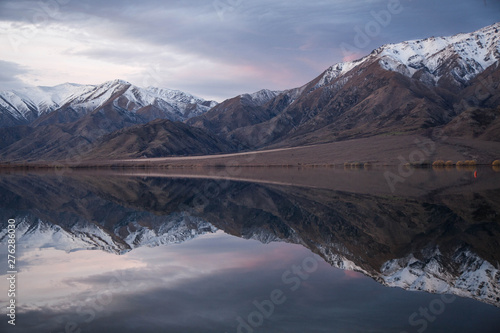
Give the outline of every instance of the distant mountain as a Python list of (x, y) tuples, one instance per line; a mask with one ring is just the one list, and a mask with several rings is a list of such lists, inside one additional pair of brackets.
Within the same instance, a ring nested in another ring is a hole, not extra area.
[(50, 113), (83, 94), (86, 94), (93, 90), (95, 86), (89, 86), (68, 83), (50, 87), (41, 87), (25, 88), (14, 91), (4, 91), (0, 92), (0, 127), (5, 127), (28, 124), (42, 116)]
[[(66, 84), (50, 88), (46, 87), (28, 88), (21, 91), (0, 93), (0, 113), (0, 117), (8, 120), (0, 126), (27, 124), (22, 126), (12, 126), (0, 132), (0, 160), (68, 160), (82, 157), (90, 151), (95, 141), (105, 135), (130, 126), (147, 123), (156, 119), (166, 119), (174, 121), (181, 121), (196, 115), (200, 115), (217, 104), (213, 101), (206, 101), (181, 91), (155, 88), (142, 89), (122, 80), (113, 80), (97, 86), (85, 86)], [(195, 128), (193, 132), (202, 132)]]
[(177, 90), (163, 89), (151, 87), (146, 89), (140, 88), (122, 80), (107, 81), (100, 85), (81, 85), (68, 83), (52, 87), (36, 87), (4, 92), (0, 92), (0, 127), (19, 125), (31, 125), (36, 126), (72, 122), (87, 114), (104, 107), (109, 104), (140, 116), (145, 122), (160, 118), (176, 121), (181, 121), (205, 112), (218, 103), (211, 101), (207, 101), (189, 94)]
[(279, 113), (278, 109), (269, 110), (263, 106), (277, 97), (281, 92), (264, 89), (252, 94), (243, 94), (227, 100), (211, 109), (209, 114), (204, 117), (196, 117), (186, 121), (190, 125), (208, 129), (215, 133), (222, 134), (227, 134), (238, 128), (250, 125), (257, 124), (267, 121)]
[(263, 104), (253, 107), (239, 97), (226, 101), (204, 114), (187, 121), (192, 125), (222, 131), (227, 138), (240, 141), (245, 147), (254, 148), (270, 146), (293, 146), (385, 134), (422, 132), (429, 128), (445, 125), (463, 112), (471, 108), (497, 108), (500, 104), (500, 88), (498, 84), (500, 52), (500, 22), (472, 33), (460, 34), (450, 37), (430, 38), (385, 45), (359, 60), (341, 63), (332, 66), (312, 81), (301, 87), (285, 91)]

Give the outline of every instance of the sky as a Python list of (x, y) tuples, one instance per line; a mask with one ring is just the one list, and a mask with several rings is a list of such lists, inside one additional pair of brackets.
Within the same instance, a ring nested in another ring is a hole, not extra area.
[(300, 86), (313, 79), (333, 64), (362, 57), (383, 44), (434, 36), (445, 36), (463, 32), (470, 32), (500, 21), (500, 0), (313, 0), (309, 1), (283, 0), (182, 0), (165, 1), (155, 0), (44, 0), (36, 1), (14, 0), (0, 0), (0, 90), (10, 90), (32, 85), (51, 86), (67, 82), (86, 84), (98, 84), (115, 79), (123, 79), (142, 87), (152, 86), (182, 90), (206, 99), (220, 101), (244, 93), (250, 93), (263, 89), (282, 90)]

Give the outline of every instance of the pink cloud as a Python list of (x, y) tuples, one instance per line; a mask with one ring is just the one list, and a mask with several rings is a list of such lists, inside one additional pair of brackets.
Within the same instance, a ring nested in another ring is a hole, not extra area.
[(351, 53), (344, 55), (344, 56), (342, 60), (344, 62), (353, 61), (361, 58), (365, 55), (364, 54), (358, 53)]
[(344, 273), (346, 278), (349, 279), (357, 279), (362, 278), (365, 276), (361, 273), (349, 270), (345, 270)]

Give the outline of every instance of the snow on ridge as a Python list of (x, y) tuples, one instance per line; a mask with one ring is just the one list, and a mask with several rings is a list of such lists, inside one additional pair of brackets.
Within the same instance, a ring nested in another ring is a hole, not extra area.
[(418, 70), (424, 68), (429, 72), (435, 76), (435, 83), (439, 80), (438, 71), (443, 64), (454, 57), (458, 55), (460, 65), (465, 71), (463, 78), (466, 81), (471, 79), (495, 63), (500, 60), (500, 34), (497, 32), (500, 27), (500, 23), (495, 24), (471, 33), (463, 33), (448, 37), (432, 37), (424, 39), (407, 41), (395, 44), (387, 44), (376, 50), (380, 59), (381, 66), (385, 69), (399, 72), (410, 77)]
[(33, 108), (33, 103), (27, 102), (20, 97), (12, 91), (6, 91), (4, 92), (0, 92), (0, 107), (4, 108), (9, 111), (12, 116), (16, 119), (25, 119), (28, 117), (28, 113), (31, 111), (30, 107)]
[[(72, 226), (70, 230), (66, 230), (57, 225), (45, 222), (39, 219), (32, 220), (28, 217), (15, 218), (19, 222), (16, 226), (16, 233), (19, 246), (27, 249), (42, 248), (53, 248), (58, 250), (62, 250), (69, 253), (80, 250), (99, 249), (113, 253), (121, 253), (126, 250), (123, 244), (118, 243), (100, 227), (94, 224), (79, 224)], [(0, 242), (5, 241), (7, 228), (0, 231)]]
[[(353, 255), (343, 245), (334, 243), (327, 246), (319, 245), (317, 248), (328, 263), (334, 267), (344, 270), (359, 272), (367, 276), (371, 276), (371, 274), (369, 273), (354, 262), (345, 257), (349, 255)], [(337, 251), (335, 252), (331, 250)]]
[(382, 265), (380, 279), (385, 285), (393, 287), (399, 287), (408, 290), (432, 292), (433, 293), (449, 293), (463, 297), (473, 298), (496, 306), (500, 306), (500, 302), (498, 296), (500, 293), (500, 270), (487, 261), (481, 258), (476, 254), (468, 250), (457, 250), (452, 258), (453, 263), (459, 266), (457, 273), (453, 274), (446, 270), (442, 263), (442, 255), (436, 247), (435, 252), (426, 257), (425, 261), (417, 259), (411, 254), (403, 258), (390, 260)]
[(461, 79), (468, 81), (486, 69), (500, 60), (500, 22), (494, 24), (470, 33), (462, 33), (447, 37), (433, 37), (390, 44), (386, 44), (376, 49), (368, 55), (357, 60), (337, 63), (327, 69), (314, 88), (318, 88), (326, 85), (369, 60), (378, 60), (381, 67), (386, 70), (398, 72), (411, 78), (419, 70), (425, 68), (430, 74), (435, 85), (441, 77), (437, 70), (448, 60), (458, 55), (463, 73)]
[[(128, 100), (128, 108), (133, 112), (142, 107), (152, 105), (172, 114), (175, 119), (180, 120), (204, 113), (218, 103), (214, 101), (209, 101), (178, 90), (149, 87), (145, 89), (135, 86), (124, 80), (116, 79), (97, 85), (81, 85), (73, 83), (65, 83), (51, 87), (46, 86), (30, 87), (0, 92), (0, 107), (8, 112), (16, 119), (21, 121), (32, 120), (33, 114), (37, 117), (55, 110), (67, 104), (80, 112), (87, 112), (92, 111), (100, 107), (116, 94), (122, 92)], [(189, 113), (184, 114), (189, 108)]]
[(195, 109), (191, 111), (191, 113), (186, 117), (189, 118), (201, 114), (207, 111), (218, 104), (216, 101), (209, 101), (204, 99), (182, 91), (173, 89), (161, 88), (153, 87), (149, 87), (145, 89), (139, 88), (136, 89), (141, 89), (145, 93), (172, 106), (180, 111), (191, 105), (195, 105)]
[[(129, 233), (124, 240), (132, 249), (144, 246), (153, 247), (164, 245), (180, 243), (187, 241), (208, 233), (215, 233), (218, 229), (208, 222), (195, 217), (189, 216), (185, 213), (178, 213), (168, 216), (168, 218), (157, 230), (144, 227), (136, 222), (131, 222), (127, 229)], [(133, 227), (133, 231), (129, 229)]]
[(58, 106), (64, 103), (65, 100), (69, 97), (73, 95), (83, 93), (93, 87), (88, 85), (86, 86), (74, 84), (66, 83), (51, 87), (45, 86), (31, 87), (27, 87), (15, 90), (12, 92), (25, 101), (32, 101), (34, 106), (47, 105), (53, 104)]
[(94, 86), (66, 83), (51, 87), (44, 86), (34, 87), (27, 87), (10, 91), (6, 91), (0, 92), (0, 105), (7, 109), (16, 119), (20, 119), (27, 118), (29, 112), (36, 111), (37, 116), (53, 111), (66, 103), (75, 97), (93, 89)]
[(206, 101), (205, 100), (188, 93), (179, 90), (163, 88), (153, 87), (150, 86), (145, 89), (144, 90), (154, 96), (167, 100), (185, 103), (188, 104), (202, 103)]
[(116, 93), (123, 89), (123, 96), (128, 99), (127, 108), (134, 112), (140, 108), (151, 105), (159, 108), (171, 114), (177, 120), (183, 120), (185, 110), (191, 105), (196, 105), (194, 109), (187, 116), (188, 118), (205, 112), (218, 103), (211, 100), (209, 106), (201, 104), (207, 102), (203, 99), (182, 91), (155, 87), (141, 88), (123, 80), (108, 81), (98, 86), (92, 91), (81, 96), (73, 102), (80, 107), (84, 107), (97, 108), (107, 101)]
[(268, 230), (262, 229), (259, 230), (253, 231), (247, 234), (242, 235), (244, 239), (254, 240), (258, 241), (264, 244), (268, 244), (274, 242), (282, 242), (286, 241), (280, 238), (274, 233)]
[(260, 106), (265, 104), (280, 94), (284, 92), (282, 91), (274, 91), (267, 89), (262, 89), (258, 91), (253, 93), (248, 93), (239, 95), (240, 98), (248, 100), (255, 104)]
[[(216, 232), (218, 229), (208, 222), (201, 219), (189, 216), (184, 213), (168, 215), (157, 229), (142, 226), (136, 221), (130, 221), (127, 229), (128, 233), (125, 238), (121, 240), (119, 229), (110, 232), (95, 224), (84, 222), (73, 225), (68, 229), (29, 216), (17, 217), (16, 234), (20, 246), (27, 249), (50, 248), (70, 252), (81, 250), (101, 250), (112, 253), (121, 254), (142, 246), (153, 247), (184, 242), (204, 234)], [(8, 239), (7, 228), (0, 230), (0, 245)]]
[(338, 63), (328, 68), (324, 74), (316, 85), (315, 88), (321, 87), (326, 85), (335, 79), (345, 74), (350, 71), (354, 68), (362, 64), (368, 60), (371, 56), (366, 56), (366, 57), (353, 61), (344, 62)]
[(89, 108), (93, 109), (97, 108), (101, 106), (107, 101), (115, 94), (121, 91), (125, 91), (130, 88), (131, 84), (126, 81), (116, 79), (118, 80), (108, 81), (102, 84), (96, 86), (92, 89), (77, 97), (71, 103), (81, 108)]

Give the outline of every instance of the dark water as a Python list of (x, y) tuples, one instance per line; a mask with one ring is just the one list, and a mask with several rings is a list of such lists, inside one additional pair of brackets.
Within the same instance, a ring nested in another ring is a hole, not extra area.
[[(163, 171), (20, 173), (0, 174), (0, 304), (4, 310), (0, 323), (1, 332), (451, 332), (500, 332), (500, 174), (490, 169), (470, 170), (418, 170), (405, 174), (398, 170), (340, 170), (320, 168), (312, 170), (265, 169), (245, 170), (222, 170), (174, 174)], [(8, 296), (8, 219), (16, 225), (16, 296)], [(16, 300), (15, 328), (9, 324), (5, 313), (11, 298)], [(398, 179), (390, 186), (387, 179)]]

